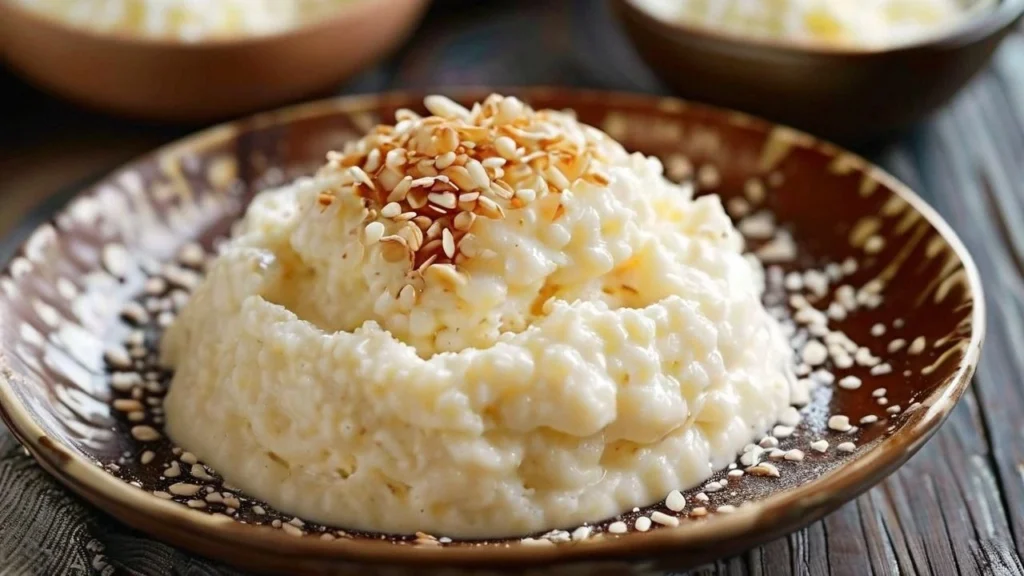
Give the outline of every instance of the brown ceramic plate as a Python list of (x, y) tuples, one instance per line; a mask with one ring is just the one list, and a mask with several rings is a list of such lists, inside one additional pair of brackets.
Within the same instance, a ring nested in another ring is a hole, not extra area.
[(413, 32), (430, 0), (355, 0), (320, 21), (278, 33), (256, 36), (242, 36), (189, 42), (121, 33), (104, 33), (70, 25), (19, 6), (15, 0), (0, 0), (0, 54), (18, 73), (42, 88), (85, 105), (125, 116), (164, 121), (210, 121), (250, 113), (329, 91), (348, 77), (380, 60)]
[[(779, 478), (746, 475), (713, 492), (706, 487), (689, 490), (680, 526), (614, 536), (600, 523), (584, 542), (524, 544), (520, 541), (439, 543), (421, 538), (343, 532), (344, 527), (287, 524), (291, 517), (225, 486), (213, 470), (191, 470), (165, 441), (138, 443), (128, 431), (137, 424), (160, 426), (159, 410), (148, 409), (143, 422), (130, 422), (109, 405), (128, 396), (123, 386), (112, 386), (102, 358), (106, 343), (122, 340), (129, 330), (118, 311), (141, 292), (146, 271), (195, 237), (208, 246), (224, 233), (254, 191), (314, 169), (326, 154), (401, 107), (419, 108), (420, 96), (402, 94), (348, 98), (312, 103), (209, 129), (131, 163), (82, 193), (31, 236), (0, 277), (0, 404), (4, 420), (37, 460), (64, 484), (122, 521), (189, 550), (248, 568), (289, 573), (471, 573), (536, 570), (533, 574), (575, 569), (590, 574), (652, 573), (655, 569), (681, 569), (762, 543), (810, 523), (871, 487), (911, 456), (941, 424), (969, 382), (981, 349), (984, 313), (978, 274), (963, 246), (937, 214), (902, 184), (862, 159), (810, 137), (745, 115), (669, 99), (553, 89), (517, 91), (535, 107), (574, 108), (582, 120), (605, 129), (629, 148), (663, 157), (671, 177), (686, 178), (694, 167), (697, 181), (723, 195), (730, 207), (770, 210), (795, 240), (795, 257), (769, 270), (768, 300), (785, 307), (779, 276), (786, 271), (857, 261), (835, 284), (882, 287), (877, 307), (864, 306), (835, 326), (890, 363), (892, 371), (874, 375), (863, 365), (836, 373), (858, 375), (865, 383), (857, 391), (822, 385), (813, 391), (801, 425), (779, 447), (804, 450), (803, 462), (775, 460)], [(156, 497), (176, 481), (204, 484), (197, 510), (184, 504), (196, 496)], [(828, 430), (829, 414), (845, 414), (855, 423), (868, 414), (879, 420), (847, 434)], [(158, 398), (167, 375), (154, 373), (147, 388)], [(824, 454), (806, 448), (819, 438), (833, 446)], [(853, 453), (835, 449), (848, 440), (857, 444)], [(894, 339), (907, 344), (894, 353), (885, 352)], [(484, 92), (460, 94), (466, 102), (485, 96)], [(887, 406), (872, 392), (884, 386)], [(657, 503), (639, 514), (667, 510)], [(623, 518), (632, 527), (637, 513)]]
[[(998, 0), (998, 4), (946, 32), (909, 43), (885, 48), (832, 47), (785, 40), (751, 38), (701, 26), (659, 20), (629, 0), (617, 0), (612, 4), (641, 56), (665, 82), (677, 90), (682, 96), (750, 112), (846, 143), (861, 143), (886, 136), (928, 115), (958, 92), (989, 61), (990, 55), (1024, 13), (1024, 0)], [(960, 0), (969, 5), (977, 0)]]

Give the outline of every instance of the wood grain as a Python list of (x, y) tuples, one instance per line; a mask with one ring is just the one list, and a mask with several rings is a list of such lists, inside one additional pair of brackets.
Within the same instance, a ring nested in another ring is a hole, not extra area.
[[(1008, 38), (991, 68), (966, 89), (957, 101), (901, 140), (869, 155), (921, 193), (955, 228), (972, 253), (984, 280), (989, 332), (974, 385), (946, 423), (917, 456), (880, 485), (818, 524), (737, 557), (724, 559), (692, 573), (706, 575), (948, 575), (963, 574), (1024, 576), (1024, 326), (1024, 35)], [(438, 84), (567, 84), (655, 92), (665, 91), (639, 63), (600, 4), (581, 0), (561, 3), (531, 2), (515, 16), (511, 7), (488, 10), (463, 5), (458, 19), (438, 11), (431, 15), (424, 29), (396, 59), (358, 79), (346, 91), (361, 92)], [(83, 176), (97, 173), (184, 131), (183, 127), (137, 127), (70, 109), (20, 86), (16, 90), (30, 111), (14, 127), (43, 125), (45, 133), (28, 139), (10, 129), (0, 131), (0, 167), (17, 177), (0, 178), (0, 233), (21, 223), (23, 229), (47, 214), (44, 208), (27, 221), (22, 216), (56, 190)], [(106, 558), (126, 571), (145, 574), (149, 565), (173, 566), (184, 572), (219, 574), (219, 568), (163, 546), (143, 552), (142, 537), (101, 519), (94, 526), (94, 536), (106, 545)], [(523, 28), (539, 18), (566, 34), (542, 34), (522, 44)], [(83, 504), (73, 499), (63, 506), (76, 515)], [(11, 246), (0, 243), (0, 257)], [(6, 88), (17, 84), (0, 78)], [(466, 61), (469, 52), (480, 61)]]

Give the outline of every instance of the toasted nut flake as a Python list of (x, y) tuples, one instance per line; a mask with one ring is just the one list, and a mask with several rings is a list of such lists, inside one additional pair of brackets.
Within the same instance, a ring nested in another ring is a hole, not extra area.
[(410, 191), (407, 197), (407, 202), (412, 209), (416, 210), (426, 206), (428, 193), (421, 188), (417, 188)]
[(476, 215), (471, 212), (461, 212), (454, 218), (453, 223), (455, 229), (463, 232), (469, 230), (472, 226), (476, 217)]
[(410, 250), (414, 252), (419, 250), (423, 243), (424, 237), (423, 233), (417, 225), (411, 222), (408, 222), (397, 232), (406, 242)]
[(492, 200), (484, 196), (478, 198), (477, 207), (477, 212), (482, 216), (492, 219), (499, 219), (504, 217), (504, 210)]
[(432, 193), (428, 195), (428, 201), (439, 206), (450, 209), (456, 209), (458, 202), (458, 200), (455, 194), (450, 192), (445, 192), (443, 193)]
[(444, 228), (442, 232), (442, 245), (445, 255), (449, 258), (453, 258), (455, 254), (455, 247), (454, 238), (451, 232), (448, 228)]

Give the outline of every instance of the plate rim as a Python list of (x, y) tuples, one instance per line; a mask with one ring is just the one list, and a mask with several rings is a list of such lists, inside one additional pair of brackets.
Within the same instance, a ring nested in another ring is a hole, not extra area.
[[(14, 393), (14, 382), (21, 378), (8, 364), (5, 351), (0, 347), (0, 416), (12, 434), (49, 474), (90, 503), (128, 525), (161, 540), (195, 551), (197, 535), (234, 553), (243, 550), (271, 558), (298, 557), (314, 562), (375, 562), (395, 565), (440, 566), (538, 566), (556, 563), (640, 559), (683, 550), (718, 558), (740, 543), (743, 550), (812, 523), (875, 486), (914, 455), (942, 425), (965, 392), (978, 364), (986, 330), (986, 306), (980, 274), (966, 246), (945, 219), (908, 186), (873, 162), (821, 138), (747, 113), (673, 97), (629, 92), (544, 86), (520, 87), (468, 86), (455, 89), (416, 89), (326, 98), (268, 111), (210, 126), (147, 152), (109, 170), (87, 186), (67, 193), (68, 202), (93, 191), (103, 182), (136, 165), (180, 149), (201, 147), (239, 134), (331, 114), (368, 112), (387, 105), (413, 102), (428, 94), (443, 93), (455, 99), (483, 97), (492, 92), (513, 94), (526, 99), (560, 96), (575, 102), (596, 101), (610, 111), (622, 110), (624, 104), (652, 106), (666, 113), (683, 114), (696, 108), (725, 119), (742, 118), (742, 126), (768, 134), (779, 127), (813, 146), (854, 159), (862, 169), (919, 213), (946, 243), (964, 266), (971, 305), (971, 337), (955, 372), (922, 401), (923, 409), (915, 411), (897, 434), (891, 435), (828, 473), (798, 487), (778, 492), (729, 514), (646, 533), (632, 532), (612, 538), (597, 538), (565, 545), (533, 546), (513, 542), (508, 546), (397, 546), (392, 543), (366, 539), (322, 541), (312, 537), (297, 538), (265, 526), (246, 525), (164, 500), (117, 478), (49, 437)], [(0, 270), (0, 277), (9, 276), (10, 264), (25, 250), (26, 238)], [(31, 230), (38, 230), (68, 206), (64, 203)], [(223, 555), (199, 553), (226, 560)], [(715, 551), (705, 550), (711, 544), (718, 545)]]

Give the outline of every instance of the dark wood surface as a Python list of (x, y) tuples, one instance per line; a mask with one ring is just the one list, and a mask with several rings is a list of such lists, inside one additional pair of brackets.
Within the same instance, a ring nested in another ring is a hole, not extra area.
[[(1024, 575), (1024, 237), (1024, 34), (1009, 37), (991, 66), (949, 106), (899, 139), (864, 152), (907, 182), (946, 217), (972, 252), (982, 275), (988, 312), (988, 335), (974, 384), (948, 421), (914, 459), (879, 486), (822, 521), (769, 545), (700, 569), (697, 574), (759, 575), (966, 574)], [(458, 85), (519, 85), (556, 84), (663, 93), (663, 89), (636, 58), (600, 1), (579, 0), (562, 2), (521, 2), (512, 10), (450, 1), (434, 10), (414, 39), (397, 56), (342, 88), (342, 93)], [(0, 235), (0, 257), (5, 258), (16, 241), (80, 185), (140, 153), (197, 128), (193, 126), (155, 126), (118, 120), (75, 108), (33, 90), (6, 72), (0, 72), (0, 91), (15, 101), (0, 115)], [(107, 555), (122, 570), (146, 575), (145, 557), (118, 559), (110, 547), (121, 535), (108, 541)], [(27, 475), (24, 462), (0, 467), (0, 483)], [(49, 574), (37, 560), (31, 568)]]

